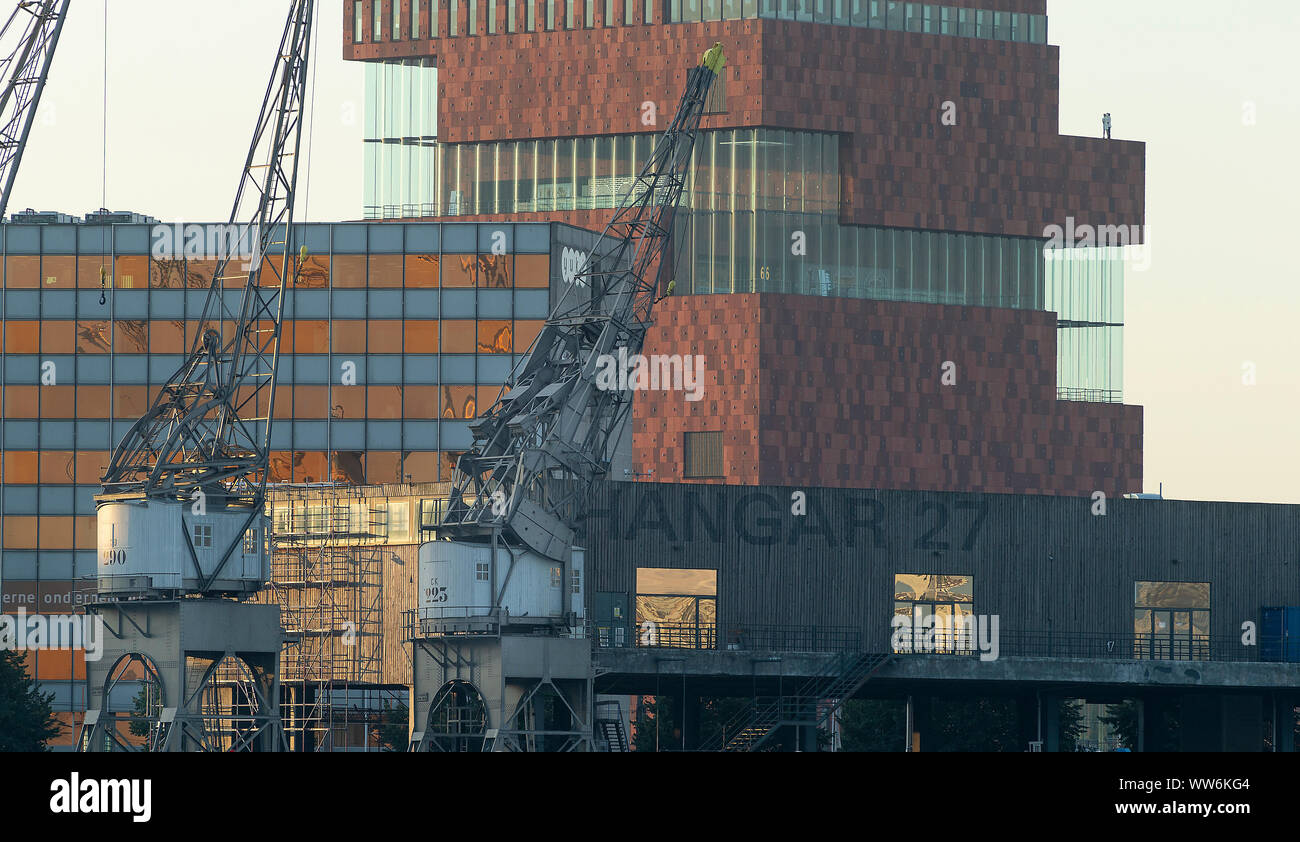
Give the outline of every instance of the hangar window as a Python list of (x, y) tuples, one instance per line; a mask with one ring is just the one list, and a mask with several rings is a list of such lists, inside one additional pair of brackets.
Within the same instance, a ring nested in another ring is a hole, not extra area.
[(636, 582), (636, 621), (639, 646), (694, 649), (714, 648), (716, 644), (717, 614), (717, 570), (699, 569), (638, 568)]
[(978, 643), (974, 633), (975, 612), (973, 593), (973, 577), (966, 575), (940, 574), (896, 574), (894, 591), (894, 617), (908, 620), (896, 619), (892, 625), (894, 650), (901, 652), (970, 654)]
[(1178, 660), (1209, 660), (1210, 583), (1137, 581), (1135, 585), (1134, 606), (1134, 656), (1139, 659)]

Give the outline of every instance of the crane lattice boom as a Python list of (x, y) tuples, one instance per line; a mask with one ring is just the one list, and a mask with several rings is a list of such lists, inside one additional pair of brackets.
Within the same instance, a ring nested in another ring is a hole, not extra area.
[(302, 257), (297, 253), (294, 214), (315, 0), (293, 0), (233, 207), (229, 227), (206, 298), (199, 329), (185, 362), (160, 390), (146, 413), (132, 426), (114, 452), (103, 481), (103, 496), (184, 502), (200, 496), (226, 508), (247, 507), (249, 524), (262, 513), (269, 465), (269, 451), (286, 280), (297, 272)]
[(17, 37), (18, 41), (8, 56), (0, 60), (0, 79), (4, 79), (4, 87), (0, 94), (0, 218), (6, 213), (11, 194), (50, 69), (71, 0), (21, 0), (0, 31), (0, 44), (9, 43), (9, 39)]
[(631, 392), (599, 387), (596, 375), (602, 360), (624, 351), (630, 360), (643, 346), (660, 284), (650, 273), (658, 265), (660, 278), (666, 277), (666, 250), (686, 180), (707, 97), (725, 62), (720, 44), (707, 51), (700, 65), (689, 71), (686, 89), (675, 115), (579, 273), (497, 403), (470, 426), (475, 443), (458, 461), (451, 497), (438, 531), (440, 536), (462, 541), (485, 541), (495, 535), (550, 558), (562, 558), (571, 544), (575, 519), (595, 480), (604, 475), (631, 404)]

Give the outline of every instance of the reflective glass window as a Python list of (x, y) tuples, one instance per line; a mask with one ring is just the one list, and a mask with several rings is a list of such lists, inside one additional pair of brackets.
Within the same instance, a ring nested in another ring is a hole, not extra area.
[(10, 384), (4, 388), (4, 394), (3, 417), (10, 419), (34, 419), (40, 417), (40, 405), (39, 391), (41, 387)]
[(338, 319), (333, 321), (331, 325), (332, 334), (331, 339), (332, 351), (336, 354), (366, 354), (366, 322), (361, 320)]
[(6, 320), (3, 325), (4, 337), (4, 350), (6, 354), (34, 354), (40, 351), (41, 322)]
[(77, 326), (75, 322), (69, 321), (46, 321), (41, 323), (41, 354), (71, 354), (76, 352), (77, 346)]
[(5, 258), (5, 284), (8, 289), (35, 289), (40, 287), (40, 256), (8, 255)]
[(403, 270), (404, 256), (399, 254), (373, 254), (368, 257), (369, 269), (369, 286), (373, 288), (400, 288), (403, 284)]
[(445, 354), (470, 354), (475, 353), (477, 336), (475, 322), (471, 320), (444, 320), (439, 324), (442, 335), (441, 351)]
[(150, 351), (149, 332), (149, 322), (141, 320), (119, 320), (112, 323), (113, 351), (118, 354), (146, 354)]
[(403, 326), (401, 321), (372, 319), (367, 322), (368, 340), (367, 353), (398, 354), (402, 353), (403, 335)]
[(439, 322), (435, 320), (409, 320), (404, 323), (405, 349), (406, 354), (435, 354), (439, 352)]
[(447, 254), (442, 256), (442, 285), (449, 288), (460, 287), (474, 287), (477, 273), (477, 255), (463, 255)]
[(365, 255), (337, 255), (332, 256), (332, 284), (334, 288), (361, 288), (366, 286), (367, 264), (367, 259)]
[(483, 320), (478, 322), (478, 333), (477, 352), (488, 354), (508, 354), (513, 352), (513, 327), (511, 321), (497, 321)]
[(411, 419), (436, 419), (439, 415), (439, 405), (438, 386), (412, 386), (408, 385), (402, 388), (403, 397), (405, 408), (405, 417)]

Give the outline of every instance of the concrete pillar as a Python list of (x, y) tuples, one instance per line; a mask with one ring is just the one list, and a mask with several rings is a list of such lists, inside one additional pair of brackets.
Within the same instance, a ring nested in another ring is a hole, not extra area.
[(1039, 740), (1041, 731), (1040, 722), (1040, 700), (1037, 692), (1018, 695), (1015, 700), (1017, 716), (1019, 742), (1018, 751), (1030, 751), (1030, 743)]
[(1230, 752), (1258, 752), (1263, 750), (1264, 721), (1265, 713), (1263, 696), (1255, 695), (1224, 694), (1220, 696), (1222, 715), (1222, 750)]
[(909, 696), (907, 702), (907, 720), (909, 724), (909, 740), (908, 751), (917, 752), (930, 748), (926, 742), (931, 727), (932, 699), (928, 696)]
[(799, 750), (803, 752), (818, 752), (818, 740), (819, 730), (815, 727), (810, 725), (798, 728)]
[(700, 724), (702, 703), (701, 698), (688, 691), (677, 697), (678, 703), (678, 708), (681, 712), (680, 721), (682, 729), (682, 741), (680, 746), (673, 746), (686, 751), (698, 750), (700, 743)]
[(1273, 750), (1277, 752), (1295, 752), (1296, 748), (1295, 732), (1296, 728), (1296, 716), (1295, 709), (1297, 698), (1285, 693), (1275, 693), (1272, 698), (1273, 738)]
[(1045, 752), (1061, 752), (1060, 706), (1063, 700), (1060, 696), (1045, 694), (1041, 696), (1043, 725), (1042, 729)]
[(1223, 751), (1220, 700), (1218, 696), (1207, 693), (1187, 694), (1182, 697), (1180, 709), (1179, 750), (1186, 752), (1216, 752)]
[(1167, 752), (1179, 750), (1178, 741), (1171, 742), (1167, 721), (1167, 714), (1176, 712), (1178, 698), (1160, 694), (1150, 694), (1142, 698), (1140, 718), (1140, 734), (1142, 735), (1143, 751), (1154, 752)]

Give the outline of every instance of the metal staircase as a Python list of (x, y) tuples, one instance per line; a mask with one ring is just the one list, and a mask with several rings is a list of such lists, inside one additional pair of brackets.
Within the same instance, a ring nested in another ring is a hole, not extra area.
[(894, 655), (873, 653), (841, 653), (830, 658), (820, 672), (806, 681), (795, 694), (772, 697), (756, 697), (752, 706), (743, 709), (724, 725), (720, 734), (705, 741), (700, 748), (705, 751), (743, 752), (757, 750), (782, 728), (788, 726), (819, 728), (880, 669), (893, 660)]
[(603, 701), (596, 704), (595, 727), (596, 744), (605, 752), (630, 752), (627, 734), (624, 728), (621, 702), (615, 701)]

